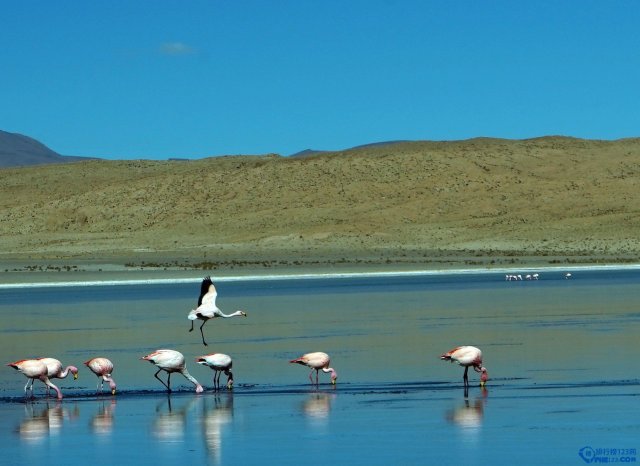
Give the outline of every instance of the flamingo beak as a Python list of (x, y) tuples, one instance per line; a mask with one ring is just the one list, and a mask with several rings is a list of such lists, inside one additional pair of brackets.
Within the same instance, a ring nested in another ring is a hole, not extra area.
[(115, 395), (116, 393), (116, 389), (112, 389), (111, 393), (113, 394), (111, 395)]
[(74, 379), (75, 380), (77, 380), (79, 376), (78, 372), (77, 374), (76, 372), (74, 375), (73, 373)]
[(337, 379), (333, 378), (335, 379), (331, 379), (331, 383), (332, 385), (336, 385), (336, 383)]

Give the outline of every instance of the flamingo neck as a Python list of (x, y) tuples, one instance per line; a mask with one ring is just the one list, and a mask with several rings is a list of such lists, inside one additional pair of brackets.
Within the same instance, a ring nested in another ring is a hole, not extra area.
[(203, 388), (196, 379), (192, 376), (191, 375), (185, 367), (181, 372), (185, 377), (186, 378), (195, 385), (196, 389), (196, 393), (200, 393), (203, 392)]
[(242, 311), (239, 311), (239, 310), (229, 314), (224, 314), (221, 310), (220, 312), (220, 316), (224, 318), (228, 318), (238, 316), (242, 316)]
[(70, 372), (75, 375), (79, 371), (73, 366), (68, 366), (60, 373), (59, 378), (66, 378)]
[(115, 395), (116, 388), (116, 384), (111, 375), (103, 375), (102, 377), (104, 381), (108, 382), (111, 390), (113, 395), (114, 393)]
[(322, 371), (326, 373), (331, 373), (331, 379), (334, 383), (337, 378), (337, 373), (333, 368), (329, 367), (330, 368), (322, 368)]
[(44, 377), (40, 379), (49, 387), (55, 390), (57, 394), (57, 397), (59, 400), (63, 398), (62, 394), (58, 387), (49, 381), (48, 377), (44, 376)]

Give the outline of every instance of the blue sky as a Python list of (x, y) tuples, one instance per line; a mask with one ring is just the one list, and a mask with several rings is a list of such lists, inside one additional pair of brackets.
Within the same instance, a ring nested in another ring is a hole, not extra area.
[(511, 138), (562, 135), (594, 139), (612, 139), (640, 136), (640, 2), (636, 1), (396, 1), (334, 1), (302, 0), (281, 1), (43, 0), (1, 1), (0, 7), (0, 129), (32, 136), (61, 154), (113, 158), (157, 158), (272, 153), (288, 155), (307, 148), (334, 150), (385, 140), (454, 140), (481, 136)]

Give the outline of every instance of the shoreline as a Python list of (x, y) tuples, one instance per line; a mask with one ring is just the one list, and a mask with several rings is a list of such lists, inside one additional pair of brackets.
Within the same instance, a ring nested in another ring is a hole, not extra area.
[[(204, 275), (215, 275), (216, 282), (255, 281), (275, 281), (292, 279), (301, 280), (357, 278), (463, 275), (513, 274), (538, 273), (563, 273), (585, 271), (625, 271), (640, 270), (640, 264), (613, 264), (523, 266), (519, 267), (478, 267), (456, 268), (405, 268), (388, 266), (385, 271), (373, 266), (363, 268), (338, 271), (325, 268), (305, 270), (282, 269), (277, 273), (258, 273), (254, 270), (240, 270), (235, 273), (227, 271), (222, 274), (213, 274), (214, 271), (196, 270), (126, 270), (103, 272), (80, 271), (76, 272), (0, 272), (0, 290), (35, 287), (64, 287), (115, 286), (190, 283), (199, 283)], [(52, 281), (57, 278), (62, 280)]]

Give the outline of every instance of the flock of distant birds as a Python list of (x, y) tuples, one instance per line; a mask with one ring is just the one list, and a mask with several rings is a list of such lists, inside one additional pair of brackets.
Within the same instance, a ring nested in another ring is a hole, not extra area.
[[(57, 359), (47, 357), (43, 358), (21, 360), (6, 364), (22, 373), (28, 379), (24, 389), (26, 397), (34, 398), (33, 385), (36, 378), (47, 386), (47, 397), (52, 389), (56, 392), (58, 399), (62, 399), (63, 395), (58, 387), (51, 382), (52, 378), (64, 379), (71, 373), (76, 380), (78, 376), (78, 369), (74, 366), (63, 367), (62, 363)], [(180, 373), (196, 387), (196, 393), (202, 393), (205, 388), (187, 371), (184, 354), (170, 349), (159, 349), (141, 358), (155, 365), (158, 369), (154, 375), (171, 393), (171, 373)], [(216, 305), (217, 291), (210, 277), (206, 277), (202, 280), (200, 294), (197, 307), (187, 315), (191, 323), (190, 333), (194, 328), (194, 320), (203, 320), (200, 329), (203, 344), (207, 346), (202, 329), (208, 320), (215, 318), (227, 318), (248, 315), (243, 311), (237, 311), (231, 314), (224, 314)], [(465, 388), (469, 387), (468, 370), (471, 367), (480, 374), (480, 386), (484, 386), (488, 379), (487, 369), (482, 365), (482, 351), (474, 346), (459, 346), (441, 355), (440, 359), (456, 363), (465, 368), (463, 378)], [(214, 372), (213, 380), (214, 390), (220, 390), (220, 378), (223, 372), (227, 377), (226, 389), (232, 390), (233, 385), (232, 360), (230, 356), (220, 353), (213, 353), (197, 357), (195, 361), (199, 364), (210, 367)], [(311, 352), (290, 361), (311, 368), (308, 379), (314, 384), (313, 374), (315, 370), (315, 384), (319, 385), (319, 370), (331, 374), (330, 378), (331, 384), (336, 385), (337, 373), (330, 365), (330, 356), (323, 352)], [(98, 377), (96, 392), (101, 395), (105, 381), (109, 385), (112, 395), (116, 395), (116, 384), (112, 376), (114, 365), (109, 359), (102, 357), (95, 357), (83, 363)], [(167, 373), (167, 382), (163, 381), (158, 375), (162, 371)]]
[[(523, 274), (505, 274), (505, 279), (506, 281), (539, 280), (539, 273), (534, 273), (532, 274), (525, 274), (523, 279)], [(568, 272), (564, 274), (564, 279), (568, 279), (572, 278), (572, 274)]]

